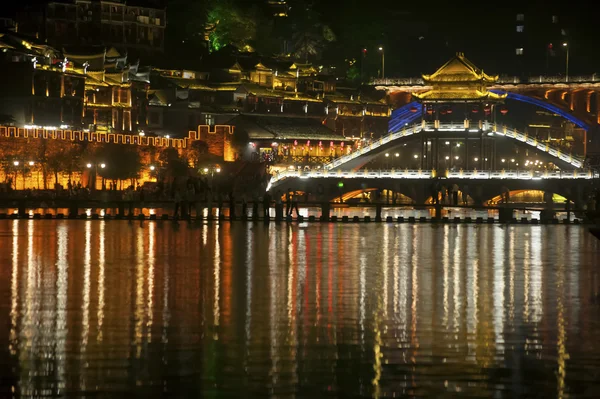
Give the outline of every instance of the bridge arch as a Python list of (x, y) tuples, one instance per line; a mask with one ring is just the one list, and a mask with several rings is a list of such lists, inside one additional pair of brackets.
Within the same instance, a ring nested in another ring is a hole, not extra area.
[(581, 119), (574, 116), (570, 111), (538, 98), (509, 91), (493, 90), (489, 91), (499, 94), (507, 93), (507, 99), (521, 102), (533, 105), (539, 107), (556, 114), (559, 115), (579, 127), (589, 131), (590, 129), (590, 125)]
[[(509, 200), (513, 203), (544, 203), (544, 196), (548, 191), (544, 190), (530, 189), (509, 190)], [(563, 194), (559, 193), (551, 192), (553, 203), (563, 204), (568, 199)], [(490, 206), (497, 205), (502, 203), (502, 195), (498, 194), (484, 202)]]
[[(324, 166), (325, 170), (338, 170), (342, 168), (346, 169), (357, 170), (385, 151), (396, 146), (399, 141), (419, 134), (423, 132), (429, 132), (437, 130), (446, 131), (465, 131), (464, 124), (441, 124), (437, 125), (430, 123), (422, 123), (409, 126), (405, 126), (401, 129), (385, 136), (365, 147), (349, 154), (338, 158)], [(510, 127), (486, 124), (483, 130), (488, 132), (488, 134), (495, 134), (515, 140), (515, 142), (532, 147), (539, 151), (548, 155), (554, 160), (556, 164), (561, 164), (568, 167), (579, 168), (583, 167), (584, 158), (564, 153), (559, 149), (547, 144), (541, 143), (535, 138)]]
[[(533, 105), (544, 109), (560, 116), (579, 127), (589, 131), (591, 127), (589, 124), (573, 115), (570, 111), (561, 107), (538, 98), (509, 91), (495, 90), (489, 90), (497, 94), (507, 94), (507, 99)], [(389, 132), (393, 132), (401, 129), (405, 126), (419, 121), (423, 115), (423, 109), (421, 104), (417, 101), (413, 101), (393, 111), (392, 116), (388, 125)]]
[[(334, 198), (333, 197), (333, 202), (340, 203), (340, 202), (347, 203), (358, 202), (371, 203), (381, 201), (384, 203), (403, 205), (415, 204), (416, 200), (412, 197), (417, 197), (414, 193), (409, 195), (398, 189), (390, 187), (387, 188), (373, 187), (365, 188), (354, 189)], [(380, 192), (380, 198), (376, 197), (376, 192)]]

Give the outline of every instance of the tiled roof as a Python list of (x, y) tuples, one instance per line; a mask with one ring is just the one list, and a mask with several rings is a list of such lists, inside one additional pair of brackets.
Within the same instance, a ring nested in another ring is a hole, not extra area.
[(243, 114), (228, 122), (238, 128), (246, 131), (251, 139), (255, 140), (259, 139), (276, 140), (300, 140), (349, 141), (346, 138), (336, 133), (322, 124), (321, 120), (317, 118), (297, 117), (266, 115), (255, 115)]

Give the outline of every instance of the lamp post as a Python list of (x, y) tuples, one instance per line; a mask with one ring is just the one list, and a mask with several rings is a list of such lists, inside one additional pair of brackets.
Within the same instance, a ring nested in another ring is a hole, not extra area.
[(98, 171), (98, 166), (102, 169), (106, 169), (106, 164), (104, 163), (97, 164), (87, 163), (86, 166), (88, 169), (92, 169), (92, 167), (94, 168), (93, 177), (93, 186), (90, 178), (88, 182), (88, 186), (91, 190), (95, 190), (96, 188), (97, 175)]
[(379, 50), (382, 54), (382, 65), (381, 78), (384, 79), (385, 79), (385, 51), (383, 46), (381, 46), (380, 45)]
[(569, 47), (567, 42), (563, 42), (563, 47), (565, 47), (566, 51), (566, 82), (568, 82), (569, 76)]

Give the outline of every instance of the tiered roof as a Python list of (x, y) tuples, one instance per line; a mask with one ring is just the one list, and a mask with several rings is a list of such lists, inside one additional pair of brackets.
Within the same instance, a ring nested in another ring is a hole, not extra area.
[(413, 94), (416, 98), (422, 102), (469, 102), (492, 101), (501, 101), (506, 95), (499, 95), (488, 91), (488, 87), (493, 84), (498, 80), (498, 76), (487, 75), (483, 70), (478, 68), (461, 53), (457, 53), (456, 56), (447, 62), (432, 75), (422, 75), (426, 85), (432, 86), (432, 89), (426, 92)]

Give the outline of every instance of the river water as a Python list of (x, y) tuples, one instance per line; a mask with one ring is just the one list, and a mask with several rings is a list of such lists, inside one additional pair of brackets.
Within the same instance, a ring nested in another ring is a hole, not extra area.
[(543, 226), (363, 224), (255, 224), (249, 223), (195, 224), (164, 222), (13, 220), (0, 221), (0, 398), (9, 397), (376, 397), (426, 396), (515, 397), (600, 397), (600, 243), (581, 226)]

